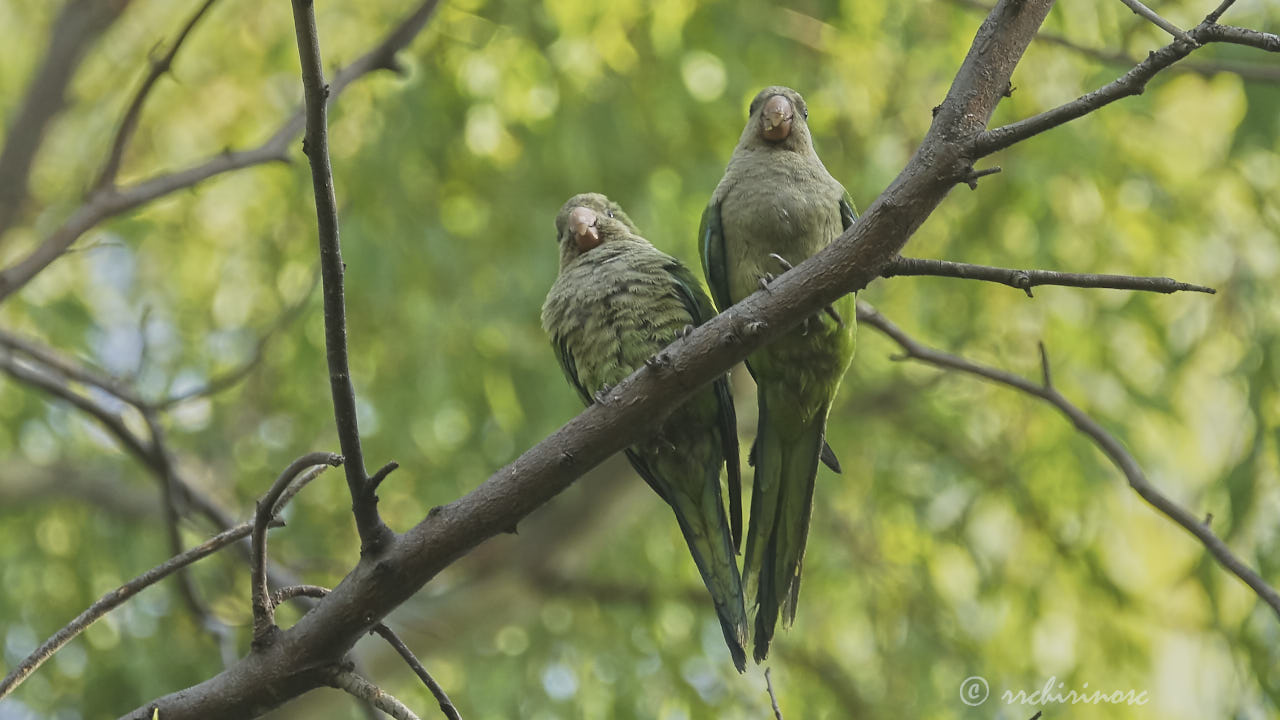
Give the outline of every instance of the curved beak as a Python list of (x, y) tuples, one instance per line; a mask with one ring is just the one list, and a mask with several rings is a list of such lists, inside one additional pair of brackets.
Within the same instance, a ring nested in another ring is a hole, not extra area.
[(761, 136), (768, 141), (775, 142), (783, 140), (789, 136), (794, 115), (794, 109), (790, 101), (784, 95), (773, 95), (766, 103), (762, 111), (761, 120)]
[(584, 252), (600, 245), (600, 238), (597, 226), (597, 216), (591, 209), (584, 207), (576, 207), (569, 213), (569, 230), (580, 252)]

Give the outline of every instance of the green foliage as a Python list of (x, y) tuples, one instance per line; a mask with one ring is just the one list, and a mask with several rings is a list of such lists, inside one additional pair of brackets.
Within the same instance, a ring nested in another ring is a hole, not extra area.
[[(506, 3), (448, 1), (407, 53), (408, 76), (372, 75), (346, 90), (333, 107), (331, 141), (342, 225), (352, 359), (369, 464), (402, 463), (382, 487), (381, 511), (397, 531), (467, 491), (580, 410), (538, 325), (538, 309), (557, 272), (552, 217), (570, 194), (595, 189), (618, 199), (657, 246), (696, 267), (697, 220), (742, 128), (748, 100), (763, 86), (782, 82), (805, 93), (819, 154), (864, 209), (907, 161), (964, 54), (982, 16), (951, 3), (578, 2)], [(1273, 614), (1187, 535), (1137, 499), (1106, 459), (1049, 406), (994, 386), (888, 359), (898, 348), (865, 328), (828, 433), (846, 472), (821, 471), (797, 626), (775, 638), (772, 677), (787, 718), (1028, 717), (1041, 707), (1005, 706), (1001, 691), (1034, 691), (1054, 676), (1068, 688), (1148, 691), (1148, 706), (1087, 707), (1088, 717), (1268, 717), (1280, 712), (1280, 628)], [(1165, 492), (1200, 515), (1273, 585), (1280, 581), (1280, 203), (1280, 88), (1231, 76), (1167, 73), (1132, 98), (992, 157), (1005, 171), (954, 192), (908, 245), (908, 254), (1008, 266), (1169, 276), (1218, 288), (1217, 296), (1042, 288), (1031, 301), (1015, 290), (956, 280), (910, 277), (875, 283), (861, 295), (922, 341), (1028, 376), (1038, 373), (1037, 341), (1045, 341), (1060, 389), (1118, 436)], [(735, 674), (671, 515), (622, 462), (612, 461), (536, 514), (514, 535), (494, 539), (444, 573), (390, 619), (469, 718), (762, 718), (770, 713), (761, 671)], [(149, 398), (181, 392), (240, 365), (284, 309), (306, 297), (317, 265), (309, 174), (295, 147), (292, 162), (225, 174), (103, 225), (0, 308), (0, 323), (135, 380)], [(171, 555), (156, 500), (130, 510), (70, 494), (87, 482), (155, 498), (155, 480), (85, 416), (6, 376), (0, 383), (0, 627), (6, 668), (103, 593)], [(123, 167), (124, 183), (263, 141), (300, 99), (288, 4), (224, 0), (200, 26), (150, 100)], [(299, 321), (272, 335), (262, 362), (234, 389), (176, 406), (162, 421), (187, 477), (242, 518), (286, 463), (307, 450), (336, 449), (318, 298), (313, 292)], [(0, 717), (107, 716), (209, 676), (221, 668), (217, 643), (195, 623), (171, 580), (105, 618), (0, 705)], [(175, 34), (191, 5), (137, 0), (90, 54), (36, 162), (31, 216), (0, 243), (0, 265), (11, 265), (65, 218), (93, 177), (153, 44)], [(302, 492), (271, 537), (271, 557), (309, 583), (336, 585), (357, 555), (346, 486), (333, 471)], [(1006, 123), (1071, 99), (1123, 72), (1058, 46), (1034, 44), (992, 122)], [(0, 3), (0, 117), (13, 118), (56, 11), (46, 2)], [(1118, 3), (1062, 3), (1046, 27), (1086, 45), (1142, 54), (1166, 40)], [(405, 11), (406, 2), (319, 3), (321, 41), (330, 70), (359, 56)], [(193, 575), (217, 618), (236, 627), (245, 652), (250, 623), (246, 566), (231, 550), (196, 566)], [(374, 638), (357, 646), (369, 675), (426, 717), (430, 697)], [(355, 706), (316, 692), (276, 716), (361, 717)], [(754, 432), (753, 387), (736, 371), (744, 453)], [(988, 678), (993, 695), (981, 709), (961, 704), (958, 688), (972, 674)], [(1273, 61), (1242, 49), (1207, 48), (1193, 60)], [(1275, 11), (1234, 9), (1229, 21), (1266, 27)], [(1177, 2), (1170, 17), (1186, 26), (1211, 7)], [(212, 534), (206, 522), (183, 524), (187, 547)], [(42, 493), (16, 492), (18, 476), (44, 478)]]

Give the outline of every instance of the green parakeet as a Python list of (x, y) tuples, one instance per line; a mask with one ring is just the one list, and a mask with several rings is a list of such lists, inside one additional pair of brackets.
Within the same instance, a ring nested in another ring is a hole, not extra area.
[[(685, 331), (715, 316), (714, 308), (694, 275), (681, 262), (651, 246), (617, 204), (600, 194), (581, 194), (565, 202), (556, 219), (560, 257), (559, 274), (542, 307), (542, 321), (564, 373), (586, 405), (601, 392), (619, 383)], [(741, 536), (740, 468), (735, 415), (726, 377), (700, 390), (674, 411), (649, 439), (625, 451), (634, 469), (673, 510), (695, 563), (710, 594), (736, 668), (744, 672), (747, 622), (736, 555)], [(732, 528), (726, 518), (719, 476), (725, 466)]]
[[(855, 299), (848, 294), (831, 308), (749, 356), (746, 363), (758, 386), (759, 416), (757, 437), (750, 456), (755, 468), (744, 568), (748, 607), (755, 607), (754, 656), (758, 663), (766, 658), (780, 611), (788, 627), (794, 620), (819, 460), (839, 472), (839, 465), (824, 438), (828, 411), (855, 349)], [(790, 88), (776, 86), (763, 89), (750, 104), (748, 122), (703, 215), (699, 233), (703, 268), (714, 299), (721, 310), (745, 298), (779, 273), (817, 253), (854, 222), (856, 214), (845, 188), (829, 174), (815, 152), (807, 124), (807, 107), (802, 97)]]

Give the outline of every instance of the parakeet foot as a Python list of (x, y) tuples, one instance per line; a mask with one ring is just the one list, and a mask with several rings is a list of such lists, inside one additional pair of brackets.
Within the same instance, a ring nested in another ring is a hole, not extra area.
[(759, 286), (761, 290), (769, 291), (769, 284), (777, 278), (771, 273), (765, 273), (759, 280)]
[[(836, 322), (838, 327), (844, 328), (844, 320), (831, 304), (824, 307), (824, 312)], [(791, 271), (794, 267), (790, 262), (780, 255), (776, 253), (770, 253), (769, 257), (781, 265), (785, 271)], [(808, 322), (807, 319), (801, 334), (806, 336), (808, 332)], [(771, 282), (773, 277), (769, 276)]]
[(607, 404), (607, 397), (609, 393), (613, 388), (612, 386), (605, 384), (600, 387), (593, 396), (595, 403), (600, 404)]
[(645, 358), (644, 362), (647, 367), (655, 371), (666, 370), (671, 364), (670, 356), (665, 352), (661, 352)]
[(694, 330), (694, 326), (691, 324), (686, 324), (680, 329), (676, 332), (676, 337), (682, 340), (689, 336)]

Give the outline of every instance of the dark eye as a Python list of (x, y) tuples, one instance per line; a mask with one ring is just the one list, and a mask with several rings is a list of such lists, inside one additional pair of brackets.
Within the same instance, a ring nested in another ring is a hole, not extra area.
[(606, 213), (609, 218), (613, 218), (616, 216), (615, 215), (612, 209), (608, 209), (607, 211), (606, 209)]
[(807, 120), (809, 114), (807, 110), (807, 108), (805, 108), (802, 113), (804, 118)]

